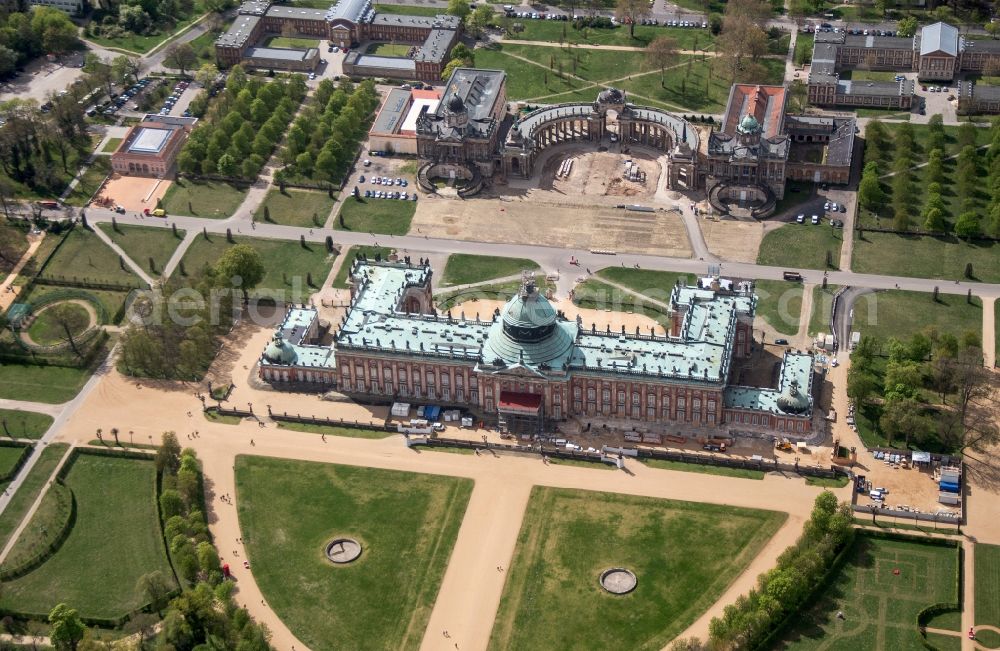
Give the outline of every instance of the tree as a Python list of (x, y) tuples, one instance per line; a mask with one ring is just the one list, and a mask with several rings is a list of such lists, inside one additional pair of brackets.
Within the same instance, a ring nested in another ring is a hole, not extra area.
[(180, 70), (181, 75), (185, 75), (187, 70), (191, 68), (197, 63), (197, 55), (190, 43), (185, 42), (183, 43), (175, 43), (168, 48), (164, 58), (164, 64), (169, 67), (176, 68)]
[(471, 11), (468, 0), (449, 0), (446, 12), (447, 14), (459, 17), (463, 21), (470, 15)]
[(209, 88), (219, 76), (219, 69), (214, 63), (203, 63), (194, 74), (194, 78), (196, 82), (206, 88)]
[(238, 244), (228, 249), (217, 262), (215, 267), (217, 275), (229, 281), (232, 287), (240, 287), (245, 303), (249, 301), (249, 290), (253, 289), (264, 278), (265, 270), (263, 263), (257, 250), (248, 245)]
[(943, 155), (943, 150), (940, 148), (935, 148), (930, 151), (926, 168), (926, 179), (928, 183), (944, 183)]
[(133, 83), (138, 82), (138, 75), (140, 68), (138, 60), (126, 55), (121, 55), (112, 59), (111, 68), (113, 78), (125, 84), (131, 83), (129, 81), (130, 77)]
[(75, 651), (79, 643), (83, 639), (86, 629), (76, 610), (63, 603), (59, 603), (49, 613), (48, 620), (51, 626), (49, 638), (57, 649)]
[(83, 357), (78, 349), (75, 340), (75, 336), (87, 328), (90, 323), (90, 315), (76, 304), (63, 302), (55, 305), (47, 309), (56, 324), (62, 328), (67, 342), (78, 357)]
[(157, 570), (152, 572), (145, 574), (138, 580), (136, 588), (149, 601), (151, 609), (160, 614), (166, 605), (170, 593), (172, 589), (172, 584), (161, 571)]
[(490, 25), (493, 21), (494, 17), (494, 11), (492, 5), (486, 3), (478, 6), (466, 19), (466, 23), (469, 31), (472, 35), (477, 36), (481, 35)]
[(882, 206), (885, 199), (885, 195), (880, 185), (877, 162), (872, 161), (865, 165), (859, 187), (858, 195), (859, 201), (863, 209), (873, 212), (877, 212), (878, 208)]
[(149, 14), (139, 5), (123, 5), (118, 8), (118, 23), (124, 29), (136, 33), (144, 33), (150, 26), (152, 21)]
[(664, 75), (666, 69), (676, 61), (678, 56), (678, 50), (676, 40), (668, 36), (660, 36), (656, 38), (647, 46), (645, 55), (647, 63), (652, 67), (660, 70), (661, 87), (665, 87)]
[(918, 25), (915, 17), (911, 16), (907, 16), (898, 22), (897, 31), (897, 36), (902, 37), (909, 38), (914, 36)]
[(0, 77), (5, 77), (13, 73), (16, 69), (18, 61), (18, 53), (11, 49), (3, 45), (0, 45)]
[(643, 0), (616, 0), (615, 10), (615, 14), (617, 18), (621, 23), (629, 25), (629, 30), (630, 38), (635, 38), (634, 31), (636, 23), (640, 22), (643, 16), (647, 15), (649, 8), (648, 3)]
[(794, 79), (788, 86), (788, 95), (793, 107), (794, 111), (804, 111), (808, 105), (808, 86), (800, 79)]
[(166, 489), (161, 491), (159, 502), (161, 511), (164, 519), (168, 519), (182, 514), (184, 510), (184, 502), (179, 492), (173, 489)]
[(967, 211), (958, 216), (954, 229), (956, 235), (963, 238), (971, 238), (979, 236), (981, 232), (980, 216), (972, 211)]
[(53, 7), (37, 6), (32, 8), (31, 17), (31, 28), (35, 34), (40, 35), (42, 48), (47, 52), (58, 54), (70, 51), (80, 45), (77, 28), (70, 20), (67, 14)]
[(879, 388), (878, 380), (870, 373), (862, 369), (856, 369), (852, 367), (848, 376), (847, 395), (858, 405), (864, 404)]
[(162, 442), (155, 455), (155, 462), (158, 471), (170, 474), (175, 474), (180, 466), (180, 456), (181, 448), (176, 435), (173, 431), (163, 433)]

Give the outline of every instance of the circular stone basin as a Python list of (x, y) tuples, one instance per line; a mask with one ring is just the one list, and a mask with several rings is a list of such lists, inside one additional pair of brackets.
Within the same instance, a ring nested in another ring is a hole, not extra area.
[(610, 593), (619, 595), (628, 593), (634, 590), (637, 584), (637, 579), (634, 573), (629, 570), (622, 568), (610, 568), (601, 573), (600, 578), (600, 583), (603, 588)]
[(357, 541), (350, 538), (337, 538), (328, 543), (325, 550), (327, 558), (333, 563), (338, 564), (345, 564), (350, 563), (357, 559), (362, 553), (362, 545)]

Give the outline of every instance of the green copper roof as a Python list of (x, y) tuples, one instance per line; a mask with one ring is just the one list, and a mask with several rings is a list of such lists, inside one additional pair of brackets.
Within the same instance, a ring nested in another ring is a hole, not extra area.
[(743, 118), (738, 127), (738, 130), (743, 133), (754, 133), (761, 127), (755, 117), (749, 114)]

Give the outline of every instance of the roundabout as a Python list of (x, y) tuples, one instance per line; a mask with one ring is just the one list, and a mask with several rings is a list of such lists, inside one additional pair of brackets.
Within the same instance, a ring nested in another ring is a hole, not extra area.
[(336, 565), (345, 565), (351, 563), (359, 558), (362, 552), (362, 547), (360, 543), (352, 538), (343, 537), (339, 537), (330, 541), (325, 548), (325, 555), (330, 562)]
[(637, 576), (631, 571), (624, 568), (610, 568), (605, 570), (601, 573), (599, 581), (602, 588), (609, 593), (616, 595), (623, 595), (631, 592), (637, 587)]

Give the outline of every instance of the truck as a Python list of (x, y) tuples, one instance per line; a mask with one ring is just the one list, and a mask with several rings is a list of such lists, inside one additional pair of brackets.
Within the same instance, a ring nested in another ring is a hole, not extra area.
[(783, 271), (783, 277), (785, 281), (801, 282), (803, 279), (802, 273), (791, 271)]

